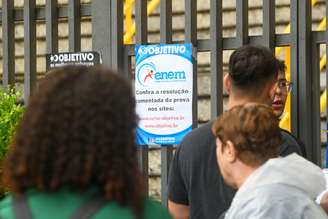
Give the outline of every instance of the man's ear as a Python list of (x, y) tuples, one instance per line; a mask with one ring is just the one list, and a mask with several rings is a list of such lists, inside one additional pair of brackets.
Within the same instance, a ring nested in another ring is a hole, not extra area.
[(236, 161), (237, 159), (237, 152), (233, 143), (229, 140), (226, 142), (226, 146), (224, 148), (223, 154), (224, 154), (227, 160), (228, 161), (232, 163)]
[(230, 94), (231, 86), (231, 79), (229, 75), (230, 74), (225, 74), (224, 79), (224, 86), (227, 93)]

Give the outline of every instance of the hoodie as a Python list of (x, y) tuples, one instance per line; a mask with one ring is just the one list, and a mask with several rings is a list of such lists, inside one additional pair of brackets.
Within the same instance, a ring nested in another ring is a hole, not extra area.
[(321, 169), (298, 155), (293, 154), (283, 158), (281, 157), (269, 160), (250, 175), (236, 193), (231, 205), (226, 214), (225, 219), (302, 219), (319, 219), (328, 218), (326, 214), (314, 201), (317, 196), (325, 189), (325, 180), (324, 175)]

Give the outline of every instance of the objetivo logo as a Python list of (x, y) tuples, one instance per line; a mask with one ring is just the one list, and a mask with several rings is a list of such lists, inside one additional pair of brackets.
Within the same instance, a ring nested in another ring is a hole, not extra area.
[(151, 62), (147, 63), (145, 63), (141, 65), (137, 72), (136, 76), (139, 83), (143, 86), (148, 86), (156, 82), (169, 82), (186, 81), (186, 75), (185, 71), (157, 71), (156, 68), (155, 64)]
[(144, 47), (142, 47), (138, 49), (138, 54), (141, 55), (145, 54), (147, 51), (148, 50)]

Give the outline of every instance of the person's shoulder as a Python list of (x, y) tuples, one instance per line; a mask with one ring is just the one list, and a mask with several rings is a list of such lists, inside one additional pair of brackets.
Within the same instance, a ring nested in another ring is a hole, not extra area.
[[(227, 219), (240, 218), (286, 218), (285, 212), (284, 208), (286, 207), (285, 203), (289, 204), (292, 200), (285, 194), (281, 196), (281, 192), (275, 188), (277, 185), (270, 184), (272, 185), (261, 186), (254, 188), (250, 191), (244, 192), (242, 196), (238, 196), (238, 199), (234, 199), (230, 208), (227, 213)], [(275, 214), (278, 212), (279, 216)], [(283, 203), (283, 209), (281, 206)]]
[(288, 141), (292, 143), (299, 144), (297, 145), (302, 144), (303, 144), (301, 140), (297, 138), (290, 132), (284, 129), (280, 128), (280, 132), (282, 135), (283, 139)]
[(9, 194), (4, 197), (4, 198), (0, 200), (0, 218), (12, 218), (12, 196)]
[(211, 130), (211, 129), (213, 122), (211, 121), (195, 129), (194, 129), (185, 136), (182, 141), (180, 145), (181, 146), (189, 145), (187, 146), (190, 147), (193, 145), (197, 146), (205, 144), (214, 139), (214, 136)]
[[(110, 215), (114, 218), (118, 218), (127, 219), (135, 218), (134, 213), (132, 208), (126, 206), (124, 207), (117, 202), (115, 201), (110, 201), (102, 208), (100, 210), (93, 218), (98, 219), (108, 218), (108, 215)], [(171, 219), (171, 218), (166, 208), (163, 207), (160, 203), (149, 198), (146, 198), (144, 201), (143, 219), (151, 219), (155, 218), (164, 219)]]
[(211, 150), (214, 145), (215, 147), (215, 137), (211, 131), (212, 122), (209, 122), (193, 130), (184, 137), (182, 141), (178, 146), (176, 152), (176, 156), (180, 158), (178, 160), (185, 162), (185, 163), (192, 160), (196, 160), (203, 159), (204, 155), (206, 157)]
[(280, 131), (283, 136), (286, 136), (291, 138), (295, 140), (297, 139), (292, 133), (287, 130), (286, 130), (282, 128), (280, 128)]
[(3, 208), (9, 207), (11, 205), (12, 201), (12, 196), (13, 195), (9, 194), (5, 196), (0, 200), (0, 206), (1, 210)]
[(211, 129), (213, 122), (211, 121), (205, 124), (201, 125), (197, 128), (194, 129), (185, 136), (184, 140), (191, 139), (199, 139), (197, 138), (202, 137), (213, 136)]
[[(267, 212), (267, 215), (275, 215), (274, 219), (275, 218), (284, 218), (288, 215), (290, 219), (291, 218), (327, 218), (327, 216), (319, 206), (303, 191), (291, 186), (288, 186), (280, 184), (275, 184), (277, 185), (273, 185), (258, 189), (258, 193), (262, 194), (262, 199), (260, 194), (260, 197), (257, 201), (256, 205), (260, 207), (262, 212)], [(279, 211), (281, 213), (278, 215)]]
[(148, 199), (145, 200), (145, 204), (144, 217), (146, 219), (158, 218), (163, 219), (170, 219), (172, 218), (169, 213), (167, 209), (159, 202), (148, 198)]
[(257, 200), (257, 205), (262, 206), (266, 206), (266, 208), (268, 203), (270, 203), (276, 205), (280, 204), (284, 206), (287, 206), (293, 203), (296, 203), (296, 200), (302, 200), (302, 201), (304, 205), (308, 202), (310, 201), (314, 203), (304, 192), (296, 187), (288, 185), (289, 184), (279, 183), (271, 183), (273, 184), (269, 184), (261, 186), (255, 189), (252, 195), (254, 198), (254, 200)]
[(286, 156), (294, 152), (306, 158), (306, 151), (304, 143), (299, 139), (297, 138), (288, 131), (284, 129), (280, 129), (281, 134), (284, 142), (281, 146), (280, 151), (280, 155), (285, 156)]

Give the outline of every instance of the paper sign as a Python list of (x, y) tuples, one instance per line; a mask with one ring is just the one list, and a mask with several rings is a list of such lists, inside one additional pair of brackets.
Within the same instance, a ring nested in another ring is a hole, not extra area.
[(192, 128), (192, 93), (193, 81), (192, 44), (172, 44), (168, 45), (158, 44), (156, 45), (136, 45), (136, 60), (135, 83), (136, 111), (139, 117), (139, 124), (137, 128), (137, 143), (141, 145), (150, 145), (179, 144), (182, 139)]

